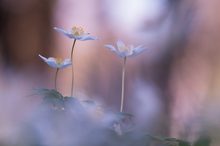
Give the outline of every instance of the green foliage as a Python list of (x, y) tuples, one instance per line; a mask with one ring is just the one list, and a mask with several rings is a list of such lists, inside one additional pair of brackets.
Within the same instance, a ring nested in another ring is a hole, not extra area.
[(38, 89), (36, 90), (36, 94), (42, 96), (43, 100), (43, 103), (54, 109), (59, 110), (70, 109), (78, 107), (78, 108), (81, 107), (80, 103), (76, 98), (72, 97), (64, 96), (56, 90), (54, 89), (49, 89), (41, 88), (43, 89)]
[(89, 105), (95, 105), (97, 103), (93, 100), (85, 100), (81, 101)]
[(200, 136), (198, 140), (194, 142), (196, 143), (193, 144), (193, 146), (210, 146), (211, 142), (211, 138), (208, 136)]
[(44, 98), (49, 99), (62, 99), (63, 98), (62, 94), (57, 91), (54, 89), (48, 89), (43, 88), (39, 89), (36, 89), (36, 94), (40, 95)]
[(55, 109), (60, 109), (64, 108), (64, 99), (63, 95), (54, 89), (50, 89), (40, 88), (42, 89), (37, 89), (36, 92), (36, 94), (42, 96), (43, 98), (43, 102), (49, 105)]
[(191, 144), (187, 141), (179, 139), (173, 138), (166, 138), (164, 139), (165, 143), (167, 143), (171, 145), (177, 143), (178, 145), (179, 146), (191, 146)]
[(165, 145), (170, 146), (192, 146), (190, 142), (183, 140), (175, 138), (170, 137), (166, 137), (156, 136), (149, 134), (146, 135), (151, 138), (153, 140), (158, 141), (165, 144)]
[(118, 112), (117, 114), (116, 112), (116, 117), (120, 120), (129, 119), (133, 118), (133, 115), (129, 113), (122, 112)]
[(180, 139), (169, 137), (164, 137), (156, 136), (149, 134), (146, 135), (152, 139), (152, 140), (159, 141), (169, 146), (210, 146), (211, 140), (212, 139), (208, 136), (200, 136), (198, 140), (196, 140), (192, 145), (190, 142)]
[[(180, 139), (169, 137), (156, 136), (149, 134), (144, 134), (138, 131), (135, 131), (135, 127), (133, 121), (133, 115), (129, 113), (121, 112), (116, 112), (111, 114), (113, 118), (108, 125), (103, 127), (101, 123), (95, 125), (91, 120), (89, 114), (90, 110), (97, 106), (97, 103), (93, 100), (88, 100), (80, 101), (74, 97), (64, 96), (56, 90), (52, 89), (37, 89), (35, 94), (42, 96), (43, 100), (43, 103), (51, 109), (55, 109), (54, 112), (49, 112), (46, 117), (49, 117), (56, 123), (64, 120), (67, 124), (62, 125), (62, 128), (75, 129), (72, 131), (74, 136), (75, 131), (78, 127), (82, 127), (77, 130), (87, 133), (83, 138), (88, 138), (88, 140), (80, 142), (81, 145), (87, 146), (103, 146), (101, 145), (109, 146), (113, 146), (117, 145), (124, 146), (150, 146), (150, 142), (155, 141), (160, 143), (164, 146), (210, 146), (211, 141), (209, 137), (205, 136), (201, 137), (196, 141), (192, 145), (190, 142)], [(110, 114), (104, 112), (104, 115)], [(100, 135), (103, 138), (99, 139)]]

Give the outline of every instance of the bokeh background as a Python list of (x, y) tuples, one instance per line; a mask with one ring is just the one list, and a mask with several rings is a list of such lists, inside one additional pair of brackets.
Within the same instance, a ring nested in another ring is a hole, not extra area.
[[(72, 40), (54, 31), (54, 26), (70, 29), (73, 25), (81, 26), (88, 32), (100, 39), (93, 41), (77, 42), (75, 50), (75, 97), (100, 100), (104, 106), (113, 110), (119, 110), (121, 86), (121, 70), (122, 60), (103, 46), (107, 44), (111, 44), (120, 39), (129, 44), (142, 44), (148, 49), (143, 54), (128, 59), (126, 76), (125, 111), (134, 114), (136, 122), (150, 131), (164, 135), (182, 138), (192, 141), (204, 134), (211, 136), (213, 140), (212, 145), (218, 145), (218, 138), (220, 114), (219, 110), (220, 102), (219, 98), (220, 78), (220, 49), (220, 28), (219, 9), (220, 1), (215, 0), (111, 0), (18, 0), (0, 0), (0, 141), (12, 136), (13, 131), (30, 111), (35, 108), (40, 101), (38, 97), (32, 97), (33, 89), (42, 87), (47, 88), (53, 88), (54, 76), (55, 72), (39, 59), (38, 54), (66, 58), (70, 57)], [(58, 90), (65, 95), (70, 95), (71, 75), (71, 69), (67, 68), (60, 72), (58, 80)]]

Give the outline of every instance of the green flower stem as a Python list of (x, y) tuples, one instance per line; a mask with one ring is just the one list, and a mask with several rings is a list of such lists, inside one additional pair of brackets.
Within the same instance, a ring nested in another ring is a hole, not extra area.
[(125, 56), (123, 59), (122, 75), (122, 82), (121, 95), (121, 101), (120, 112), (123, 112), (124, 100), (124, 94), (125, 90), (124, 92), (125, 84), (125, 73), (126, 69), (125, 71), (126, 67), (126, 62), (127, 58)]
[(76, 39), (74, 39), (71, 52), (71, 56), (72, 68), (71, 66), (72, 72), (72, 76), (71, 89), (71, 96), (73, 96), (74, 82), (74, 68), (73, 61), (74, 49), (76, 41)]
[(59, 68), (56, 69), (55, 78), (55, 88), (57, 91), (57, 79)]

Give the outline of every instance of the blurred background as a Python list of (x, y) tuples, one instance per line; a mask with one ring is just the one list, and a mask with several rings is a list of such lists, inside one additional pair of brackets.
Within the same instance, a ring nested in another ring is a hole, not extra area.
[[(72, 44), (72, 40), (54, 31), (54, 25), (69, 30), (75, 25), (83, 27), (85, 31), (100, 39), (95, 41), (77, 41), (75, 48), (75, 97), (100, 100), (108, 108), (117, 111), (120, 105), (122, 60), (103, 46), (106, 44), (114, 44), (119, 38), (128, 44), (144, 45), (148, 50), (138, 56), (128, 59), (126, 71), (125, 106), (125, 111), (134, 114), (136, 122), (147, 130), (164, 135), (182, 138), (192, 141), (204, 133), (214, 138), (212, 145), (218, 145), (218, 138), (220, 114), (219, 112), (220, 62), (219, 56), (220, 52), (220, 19), (218, 18), (220, 1), (216, 0), (103, 0), (19, 0), (0, 0), (0, 141), (10, 136), (15, 128), (33, 108), (36, 108), (40, 98), (30, 97), (35, 88), (53, 88), (55, 71), (42, 62), (38, 55), (69, 58)], [(65, 95), (70, 96), (71, 74), (71, 69), (67, 68), (61, 71), (58, 76), (58, 90)]]

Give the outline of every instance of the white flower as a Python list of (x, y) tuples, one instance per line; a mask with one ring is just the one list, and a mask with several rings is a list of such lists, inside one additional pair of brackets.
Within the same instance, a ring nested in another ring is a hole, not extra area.
[(141, 45), (140, 45), (136, 47), (135, 47), (132, 45), (125, 45), (122, 41), (118, 40), (115, 48), (113, 45), (105, 45), (105, 47), (109, 49), (113, 52), (117, 54), (118, 56), (123, 58), (125, 57), (129, 57), (137, 55), (144, 51), (146, 49)]
[(80, 41), (91, 40), (96, 40), (97, 38), (98, 37), (90, 36), (89, 33), (84, 32), (83, 28), (81, 27), (77, 27), (75, 26), (71, 29), (73, 30), (67, 31), (65, 30), (60, 28), (54, 27), (55, 30), (63, 34), (71, 39), (80, 40)]
[(60, 69), (67, 67), (71, 65), (71, 60), (69, 59), (63, 59), (65, 60), (58, 58), (54, 58), (52, 57), (46, 58), (39, 54), (39, 57), (46, 63), (51, 67), (53, 68)]

